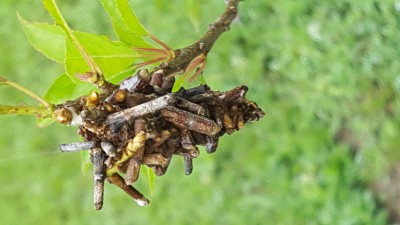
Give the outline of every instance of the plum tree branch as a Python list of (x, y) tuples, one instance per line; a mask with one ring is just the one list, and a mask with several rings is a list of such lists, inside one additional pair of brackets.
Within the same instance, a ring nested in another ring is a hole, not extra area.
[(50, 111), (46, 108), (38, 106), (30, 106), (24, 105), (16, 106), (4, 105), (0, 105), (0, 115), (12, 114), (13, 115), (34, 115), (39, 118), (48, 118), (52, 117), (52, 112)]
[(185, 71), (189, 64), (193, 60), (197, 57), (202, 54), (206, 56), (222, 33), (228, 31), (232, 22), (237, 16), (239, 0), (229, 0), (226, 2), (226, 6), (225, 10), (219, 18), (213, 23), (209, 25), (208, 29), (204, 35), (197, 41), (193, 44), (189, 46), (179, 49), (175, 50), (176, 57), (167, 63), (160, 65), (154, 72), (161, 69), (165, 77), (172, 76), (180, 72)]

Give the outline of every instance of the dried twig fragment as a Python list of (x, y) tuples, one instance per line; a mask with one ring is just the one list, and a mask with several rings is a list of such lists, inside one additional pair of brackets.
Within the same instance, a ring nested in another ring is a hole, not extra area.
[(150, 203), (148, 199), (143, 196), (143, 194), (142, 194), (132, 186), (130, 185), (126, 185), (124, 179), (118, 174), (114, 174), (112, 175), (107, 177), (107, 180), (111, 183), (117, 186), (125, 192), (130, 196), (136, 201), (138, 205), (143, 206), (147, 205)]
[[(143, 160), (143, 156), (145, 148), (145, 144), (143, 143), (139, 148), (135, 150), (135, 151), (131, 157), (128, 162), (128, 164), (125, 177), (125, 182), (128, 186), (129, 185), (137, 181), (140, 172), (140, 168)], [(143, 119), (136, 119), (134, 123), (134, 131), (136, 136), (142, 133), (146, 132), (146, 128), (147, 122)]]
[(84, 150), (88, 150), (94, 147), (95, 146), (95, 142), (93, 141), (87, 141), (85, 142), (77, 142), (64, 144), (60, 144), (59, 147), (61, 152), (75, 152)]
[(104, 161), (105, 159), (104, 154), (101, 149), (102, 148), (93, 148), (91, 151), (91, 156), (94, 167), (94, 176), (93, 174), (94, 182), (94, 207), (96, 210), (100, 210), (102, 208), (103, 204), (104, 183), (105, 175), (105, 168)]
[(188, 129), (195, 132), (208, 135), (214, 135), (218, 133), (221, 129), (214, 121), (205, 117), (186, 111), (180, 109), (172, 106), (167, 106), (161, 110), (161, 114), (164, 119), (170, 122), (176, 126), (182, 129)]
[(176, 100), (176, 99), (173, 94), (170, 94), (163, 96), (131, 108), (126, 109), (112, 114), (108, 116), (106, 120), (106, 124), (110, 125), (123, 123), (139, 117), (147, 115), (155, 112), (169, 105), (173, 104)]

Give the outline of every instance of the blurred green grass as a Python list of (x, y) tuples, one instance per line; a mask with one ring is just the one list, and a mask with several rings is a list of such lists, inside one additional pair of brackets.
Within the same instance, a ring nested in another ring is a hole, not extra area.
[[(105, 208), (99, 212), (92, 210), (92, 179), (90, 175), (84, 176), (81, 171), (81, 158), (79, 154), (63, 154), (58, 151), (58, 144), (78, 140), (75, 128), (54, 125), (41, 129), (36, 127), (34, 117), (0, 116), (0, 178), (3, 183), (0, 193), (0, 224), (158, 224), (167, 222), (173, 224), (388, 224), (388, 214), (377, 195), (369, 190), (370, 183), (385, 175), (398, 158), (400, 109), (399, 97), (400, 89), (399, 37), (400, 5), (397, 1), (332, 1), (290, 1), (245, 1), (240, 4), (241, 23), (234, 26), (218, 40), (208, 59), (208, 65), (204, 73), (206, 80), (213, 89), (225, 90), (243, 84), (249, 86), (249, 98), (255, 100), (267, 113), (266, 117), (236, 133), (222, 138), (217, 152), (211, 156), (203, 153), (194, 162), (194, 173), (188, 177), (184, 176), (182, 161), (176, 157), (166, 176), (157, 179), (149, 207), (139, 207), (121, 191), (110, 185), (106, 185)], [(50, 84), (63, 70), (62, 66), (48, 60), (30, 46), (16, 17), (17, 11), (29, 20), (50, 21), (39, 1), (4, 1), (0, 2), (0, 54), (0, 74), (20, 83), (43, 95)], [(196, 40), (225, 7), (222, 1), (198, 1), (132, 0), (131, 4), (147, 29), (174, 48), (182, 47)], [(74, 29), (112, 35), (112, 27), (98, 1), (60, 1), (61, 10)], [(2, 88), (0, 94), (0, 104), (34, 104), (31, 100), (13, 90)], [(142, 180), (137, 186), (149, 196), (147, 184)]]

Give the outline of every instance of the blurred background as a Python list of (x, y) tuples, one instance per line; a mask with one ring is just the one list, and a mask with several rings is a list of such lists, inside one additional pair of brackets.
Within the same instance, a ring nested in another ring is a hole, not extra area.
[[(166, 175), (156, 179), (154, 191), (148, 207), (140, 207), (124, 193), (112, 185), (106, 185), (105, 206), (99, 213), (92, 208), (92, 174), (83, 175), (81, 168), (82, 159), (80, 154), (59, 153), (58, 144), (79, 140), (76, 129), (55, 124), (45, 128), (38, 128), (34, 117), (0, 116), (0, 224), (268, 224), (400, 224), (400, 97), (400, 44), (400, 0), (376, 1), (368, 0), (246, 1), (240, 3), (240, 21), (219, 39), (208, 57), (208, 64), (203, 76), (213, 89), (226, 90), (242, 84), (249, 86), (248, 98), (255, 100), (266, 113), (266, 117), (235, 134), (221, 138), (217, 153), (208, 156), (203, 150), (200, 157), (194, 161), (194, 173), (188, 177), (184, 175), (182, 159), (175, 157)], [(47, 59), (30, 46), (16, 16), (16, 11), (30, 21), (52, 22), (39, 1), (22, 1), (0, 0), (0, 74), (29, 88), (42, 96), (53, 81), (63, 70), (63, 66)], [(173, 0), (130, 0), (131, 4), (146, 28), (173, 48), (183, 47), (197, 40), (211, 23), (220, 15), (225, 5), (222, 0)], [(63, 14), (74, 29), (114, 37), (111, 24), (99, 1), (67, 0), (58, 3)], [(12, 89), (0, 88), (0, 104), (36, 104), (32, 100)], [(143, 177), (137, 186), (145, 195), (150, 196), (148, 185)]]

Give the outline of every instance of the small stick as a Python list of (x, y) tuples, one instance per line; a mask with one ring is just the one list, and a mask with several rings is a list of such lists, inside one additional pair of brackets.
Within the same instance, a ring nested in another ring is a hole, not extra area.
[(180, 140), (177, 134), (174, 135), (170, 137), (166, 142), (167, 149), (162, 153), (167, 158), (173, 157), (172, 156), (178, 147), (180, 147)]
[(188, 89), (181, 88), (176, 94), (177, 94), (177, 96), (184, 98), (192, 97), (193, 96), (202, 94), (210, 90), (210, 88), (206, 85), (200, 85), (200, 86)]
[(208, 100), (213, 98), (214, 96), (214, 94), (212, 93), (207, 93), (206, 91), (206, 93), (195, 95), (187, 98), (187, 100), (188, 100), (192, 102), (203, 102), (208, 101)]
[[(198, 148), (194, 145), (190, 132), (184, 129), (181, 133), (181, 145), (183, 149), (182, 156), (183, 154), (184, 160), (185, 175), (189, 175), (192, 173), (193, 169), (193, 164), (192, 159), (198, 157), (199, 153), (199, 152)], [(177, 155), (180, 152), (176, 151)]]
[(177, 127), (182, 129), (186, 129), (203, 134), (210, 135), (214, 135), (220, 132), (222, 126), (219, 126), (212, 120), (205, 117), (182, 110), (172, 106), (167, 106), (161, 110), (161, 116), (166, 120), (172, 123)]
[(152, 148), (158, 148), (160, 146), (171, 137), (172, 134), (170, 130), (164, 130), (158, 133), (160, 135), (157, 135), (152, 138), (154, 142), (152, 145)]
[(111, 157), (116, 157), (118, 152), (117, 153), (117, 148), (113, 146), (110, 142), (104, 141), (103, 141), (100, 143), (101, 147), (106, 154)]
[(187, 154), (184, 154), (184, 161), (185, 175), (187, 175), (187, 176), (191, 174), (193, 170), (193, 158)]
[(184, 109), (199, 115), (201, 116), (205, 116), (206, 114), (206, 109), (202, 106), (179, 97), (177, 97), (177, 100), (176, 105), (180, 108)]
[(196, 132), (192, 132), (191, 134), (193, 138), (195, 144), (197, 145), (201, 145), (205, 146), (207, 142), (206, 139), (206, 135), (197, 133)]
[(105, 158), (103, 151), (99, 148), (93, 148), (91, 151), (92, 163), (93, 161), (94, 169), (94, 208), (97, 210), (101, 210), (103, 204), (104, 182), (105, 176), (105, 166), (104, 162)]
[(125, 89), (129, 92), (131, 93), (136, 92), (142, 92), (147, 89), (151, 88), (151, 86), (149, 84), (151, 78), (147, 71), (148, 70), (140, 70), (137, 74), (121, 82), (119, 89)]
[(162, 72), (157, 72), (157, 71), (153, 73), (150, 83), (151, 86), (156, 87), (161, 87), (163, 82), (163, 78), (164, 76)]
[(168, 168), (172, 158), (172, 156), (176, 148), (170, 149), (167, 143), (160, 146), (161, 153), (156, 153), (148, 154), (144, 155), (143, 162), (145, 164), (150, 167), (152, 167), (154, 171), (157, 176), (161, 176), (165, 174)]
[(248, 87), (243, 85), (244, 86), (239, 86), (234, 88), (234, 89), (227, 91), (221, 96), (220, 95), (220, 99), (222, 99), (227, 102), (229, 102), (233, 100), (241, 97), (244, 98), (248, 90)]
[[(135, 151), (129, 160), (126, 172), (125, 181), (126, 184), (129, 185), (137, 181), (139, 175), (144, 153), (145, 147), (145, 141), (142, 146)], [(134, 129), (135, 135), (137, 135), (142, 132), (146, 132), (147, 128), (147, 124), (146, 120), (142, 119), (136, 119), (134, 123)]]
[[(215, 106), (217, 107), (213, 107), (210, 113), (211, 114), (211, 118), (218, 124), (218, 126), (224, 127), (223, 122), (224, 118), (223, 117), (224, 111), (222, 107), (220, 106)], [(214, 135), (209, 135), (212, 136)]]
[(134, 158), (130, 158), (128, 161), (127, 166), (128, 164), (125, 176), (125, 183), (126, 185), (130, 185), (136, 182), (139, 176), (140, 168), (140, 162), (139, 162)]
[(219, 139), (216, 135), (215, 137), (211, 136), (207, 136), (206, 139), (207, 140), (206, 147), (206, 152), (209, 154), (214, 153), (216, 150), (218, 146), (218, 139)]
[(161, 153), (152, 153), (148, 154), (145, 154), (143, 157), (143, 164), (145, 164), (149, 166), (162, 165), (164, 165), (168, 163), (168, 159), (164, 157)]
[(137, 119), (136, 121), (135, 119), (134, 126), (134, 132), (136, 136), (140, 131), (146, 132), (147, 128), (147, 121), (144, 119)]
[(136, 92), (135, 93), (129, 94), (127, 96), (125, 102), (126, 108), (129, 108), (134, 107), (147, 101), (149, 101), (150, 100), (146, 99), (146, 95), (142, 93)]
[(169, 77), (164, 79), (162, 84), (161, 87), (163, 89), (168, 92), (171, 92), (174, 84), (175, 82), (175, 77)]
[(148, 199), (143, 196), (139, 191), (132, 186), (130, 185), (126, 185), (124, 179), (118, 174), (114, 174), (111, 176), (107, 177), (107, 180), (117, 186), (125, 192), (130, 196), (136, 201), (138, 205), (143, 206), (147, 205), (150, 203)]
[(167, 158), (167, 162), (163, 165), (157, 165), (153, 167), (153, 169), (155, 173), (157, 176), (161, 176), (165, 174), (170, 164), (172, 157), (168, 157), (170, 158)]
[(95, 146), (95, 142), (93, 141), (87, 141), (85, 142), (76, 142), (72, 143), (60, 144), (59, 147), (61, 152), (76, 152), (84, 150), (88, 150), (94, 147)]
[[(186, 130), (183, 130), (181, 133), (181, 145), (184, 151), (183, 154), (184, 156), (187, 155), (191, 157), (192, 158), (197, 158), (199, 155), (199, 151), (198, 149), (193, 142), (193, 140), (192, 138), (191, 133)], [(178, 151), (177, 152), (178, 154)]]
[(175, 96), (172, 94), (167, 94), (167, 95), (160, 97), (142, 104), (138, 105), (134, 107), (123, 110), (120, 111), (109, 115), (106, 120), (106, 124), (111, 125), (115, 124), (119, 124), (130, 120), (136, 118), (149, 114), (154, 113), (163, 108), (174, 103), (176, 100)]

